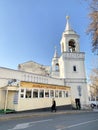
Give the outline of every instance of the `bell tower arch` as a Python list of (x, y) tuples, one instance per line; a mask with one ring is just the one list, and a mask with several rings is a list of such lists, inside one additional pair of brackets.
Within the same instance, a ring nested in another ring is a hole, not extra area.
[(61, 53), (68, 52), (80, 52), (79, 40), (79, 36), (71, 27), (69, 21), (69, 16), (66, 16), (66, 20), (67, 20), (65, 29), (62, 35), (61, 42), (60, 40), (61, 48)]
[(70, 39), (68, 43), (68, 48), (69, 52), (75, 52), (76, 50), (76, 44), (74, 40), (75, 39)]

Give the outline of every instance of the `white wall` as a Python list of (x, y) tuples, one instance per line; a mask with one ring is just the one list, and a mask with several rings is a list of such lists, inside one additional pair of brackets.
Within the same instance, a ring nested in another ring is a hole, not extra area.
[(1, 83), (0, 81), (0, 87), (3, 87), (7, 85), (8, 81), (8, 80), (12, 79), (16, 79), (22, 81), (28, 81), (38, 83), (55, 84), (53, 85), (64, 85), (64, 81), (65, 80), (61, 79), (52, 78), (48, 76), (43, 76), (31, 73), (21, 71), (15, 70), (10, 69), (1, 67), (0, 70), (0, 79)]
[[(84, 59), (84, 53), (69, 53), (65, 52), (67, 53), (63, 53), (60, 58), (59, 60), (60, 68), (61, 72), (60, 70), (60, 77), (63, 78), (74, 78), (72, 79), (77, 78), (86, 78), (85, 68)], [(76, 66), (76, 72), (73, 71), (73, 66)]]
[[(41, 98), (43, 99), (39, 98), (35, 98), (37, 99), (20, 99), (19, 102), (18, 106), (17, 111), (22, 111), (27, 110), (38, 109), (47, 107), (51, 107), (52, 105), (52, 100), (54, 99), (50, 98)], [(55, 98), (56, 104), (56, 106), (66, 105), (70, 105), (71, 104), (70, 99), (71, 98), (60, 98), (62, 99), (58, 98)]]
[[(86, 82), (81, 82), (83, 81), (79, 82), (77, 80), (77, 83), (73, 82), (72, 83), (68, 82), (67, 81), (66, 85), (70, 85), (71, 87), (71, 100), (74, 105), (75, 103), (75, 98), (79, 98), (80, 99), (82, 108), (85, 108), (88, 103), (88, 97), (87, 84)], [(81, 88), (81, 96), (79, 96), (78, 87), (79, 85)]]

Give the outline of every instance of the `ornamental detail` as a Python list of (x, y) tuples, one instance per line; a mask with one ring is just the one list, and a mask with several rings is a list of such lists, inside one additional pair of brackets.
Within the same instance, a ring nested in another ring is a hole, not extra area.
[(69, 58), (73, 58), (74, 59), (75, 58), (84, 59), (84, 53), (64, 53), (64, 59)]
[(65, 79), (65, 81), (63, 82), (68, 83), (86, 83), (86, 79)]

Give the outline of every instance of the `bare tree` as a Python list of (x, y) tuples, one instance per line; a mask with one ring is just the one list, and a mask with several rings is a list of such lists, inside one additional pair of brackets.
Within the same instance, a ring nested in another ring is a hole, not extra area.
[(92, 52), (98, 55), (98, 0), (85, 0), (89, 2), (90, 11), (89, 15), (90, 21), (90, 23), (88, 27), (87, 33), (91, 35), (92, 45)]
[(90, 77), (91, 84), (90, 85), (91, 91), (91, 95), (95, 97), (98, 97), (98, 68), (94, 68), (96, 69), (93, 69)]

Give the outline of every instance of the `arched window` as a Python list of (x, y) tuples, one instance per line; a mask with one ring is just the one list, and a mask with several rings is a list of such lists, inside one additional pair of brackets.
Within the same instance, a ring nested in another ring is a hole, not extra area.
[(59, 64), (57, 62), (55, 66), (55, 71), (59, 71)]
[(74, 40), (70, 40), (68, 44), (69, 50), (69, 52), (75, 52), (76, 49), (75, 42)]

